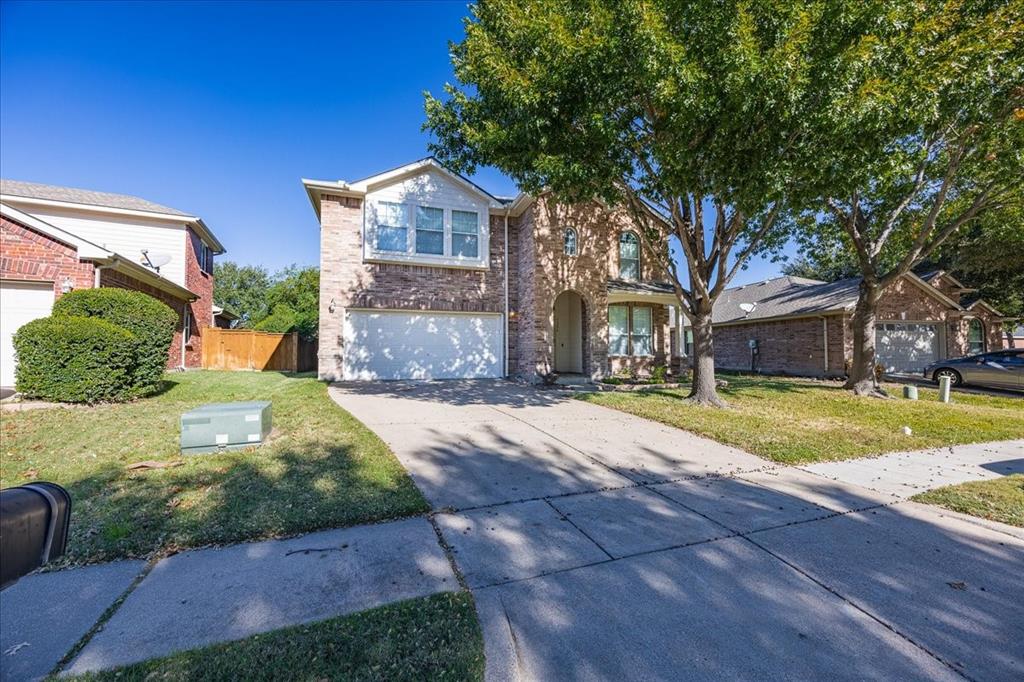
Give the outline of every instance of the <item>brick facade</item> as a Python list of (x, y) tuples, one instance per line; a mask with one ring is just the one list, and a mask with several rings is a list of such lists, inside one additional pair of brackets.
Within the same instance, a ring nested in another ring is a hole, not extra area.
[[(96, 267), (90, 262), (80, 261), (77, 250), (15, 221), (0, 216), (0, 279), (26, 281), (53, 282), (55, 298), (60, 298), (65, 279), (69, 279), (73, 290), (94, 288)], [(189, 229), (187, 242), (186, 287), (200, 296), (197, 300), (189, 304), (141, 281), (109, 268), (100, 268), (100, 286), (122, 288), (142, 291), (165, 303), (178, 313), (179, 318), (169, 352), (168, 369), (181, 367), (181, 339), (184, 307), (190, 305), (191, 339), (185, 351), (185, 367), (196, 368), (202, 365), (202, 331), (212, 323), (213, 275), (202, 272), (197, 254), (199, 237)]]
[(365, 263), (362, 257), (363, 199), (325, 195), (321, 201), (321, 260), (319, 373), (322, 378), (335, 379), (342, 377), (342, 327), (346, 308), (502, 313), (504, 309), (504, 215), (490, 217), (489, 266), (486, 270), (389, 263)]
[[(656, 354), (653, 358), (623, 358), (609, 364), (607, 338), (608, 279), (618, 274), (618, 238), (632, 224), (627, 214), (594, 205), (567, 206), (554, 203), (542, 195), (517, 217), (508, 217), (509, 250), (508, 333), (509, 375), (532, 382), (553, 371), (554, 301), (563, 291), (574, 291), (583, 299), (584, 372), (595, 378), (606, 375), (610, 370), (629, 369), (646, 374), (657, 364), (668, 364), (669, 337), (667, 308), (663, 305), (652, 305)], [(488, 269), (482, 270), (408, 264), (368, 263), (363, 260), (363, 198), (326, 195), (320, 196), (321, 248), (321, 278), (319, 375), (328, 380), (342, 377), (343, 325), (345, 308), (504, 313), (505, 213), (499, 210), (491, 212)], [(571, 226), (578, 232), (578, 251), (576, 257), (564, 254), (564, 229)], [(651, 254), (642, 245), (641, 267), (644, 280), (663, 280), (653, 272)]]
[(73, 289), (92, 288), (94, 281), (93, 267), (91, 263), (79, 261), (76, 249), (19, 223), (0, 216), (0, 279), (53, 283), (55, 298), (60, 298), (65, 279), (69, 280)]
[[(623, 210), (610, 209), (600, 204), (565, 205), (552, 201), (548, 195), (542, 195), (529, 207), (521, 218), (518, 233), (519, 269), (515, 284), (519, 291), (519, 303), (516, 308), (519, 351), (514, 373), (517, 378), (531, 381), (554, 371), (554, 304), (558, 295), (565, 291), (573, 291), (582, 298), (584, 315), (583, 372), (595, 379), (614, 372), (629, 371), (646, 374), (656, 365), (668, 365), (669, 338), (667, 306), (652, 304), (655, 357), (634, 357), (608, 358), (608, 279), (618, 277), (619, 238), (624, 231), (632, 229), (632, 218)], [(641, 242), (641, 281), (663, 281), (664, 277), (654, 268), (652, 254)], [(577, 231), (577, 256), (564, 254), (564, 231), (571, 227)], [(646, 305), (638, 301), (632, 305)]]
[[(755, 370), (768, 374), (785, 374), (805, 376), (844, 376), (846, 361), (852, 358), (853, 334), (850, 313), (832, 312), (821, 316), (759, 321), (742, 324), (725, 324), (716, 326), (714, 333), (716, 368), (746, 371), (751, 371), (750, 339), (757, 340), (759, 352), (755, 360)], [(969, 354), (968, 329), (971, 318), (979, 318), (984, 325), (987, 351), (1002, 347), (1001, 326), (997, 319), (984, 308), (965, 312), (927, 293), (919, 283), (904, 279), (897, 282), (885, 292), (878, 306), (877, 322), (926, 322), (936, 324), (940, 338), (940, 356), (955, 357)], [(960, 296), (956, 287), (939, 277), (926, 285), (934, 287), (958, 304)], [(825, 365), (826, 332), (828, 361)]]

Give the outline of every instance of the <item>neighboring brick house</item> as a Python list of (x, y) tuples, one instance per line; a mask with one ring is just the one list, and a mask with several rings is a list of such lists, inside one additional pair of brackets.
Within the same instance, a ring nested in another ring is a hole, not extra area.
[(671, 339), (680, 337), (669, 329), (669, 308), (677, 303), (672, 289), (654, 269), (652, 259), (622, 211), (595, 204), (568, 206), (553, 202), (548, 195), (498, 198), (429, 158), (355, 182), (302, 180), (321, 225), (321, 262), (319, 376), (326, 380), (342, 380), (513, 377), (534, 381), (555, 373), (596, 379), (616, 371), (650, 372), (655, 366), (671, 364)]
[[(714, 336), (716, 368), (809, 376), (843, 376), (845, 363), (852, 357), (853, 338), (851, 320), (861, 279), (853, 278), (830, 283), (796, 277), (786, 276), (724, 290), (714, 309)], [(947, 273), (939, 271), (922, 275), (909, 274), (886, 290), (879, 305), (876, 330), (876, 352), (879, 363), (890, 373), (916, 373), (935, 360), (1002, 348), (1000, 313), (981, 299), (967, 300), (973, 292)], [(692, 337), (688, 328), (684, 331), (687, 350)]]
[(168, 368), (200, 367), (203, 329), (213, 325), (213, 258), (225, 249), (200, 218), (135, 197), (14, 181), (2, 180), (0, 184), (0, 342), (0, 386), (13, 386), (14, 373), (13, 334), (23, 323), (49, 314), (54, 301), (69, 290), (98, 287), (119, 287), (142, 291), (163, 301), (178, 313), (179, 319), (169, 354)]

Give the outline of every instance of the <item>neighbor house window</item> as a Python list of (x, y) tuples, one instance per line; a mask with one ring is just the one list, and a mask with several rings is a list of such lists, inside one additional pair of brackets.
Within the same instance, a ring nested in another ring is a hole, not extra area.
[(378, 251), (407, 252), (408, 248), (408, 214), (405, 206), (401, 204), (388, 202), (380, 202), (377, 206), (377, 222), (376, 247)]
[(977, 354), (985, 352), (985, 345), (984, 330), (982, 322), (977, 319), (971, 319), (969, 323), (968, 338), (969, 354)]
[(629, 308), (626, 306), (608, 306), (609, 326), (609, 355), (616, 356), (623, 356), (628, 355), (629, 331)]
[(692, 328), (688, 328), (684, 330), (684, 355), (688, 357), (693, 356), (693, 333)]
[(469, 258), (479, 258), (479, 221), (477, 212), (452, 210), (452, 255)]
[(577, 256), (577, 246), (578, 236), (576, 230), (572, 228), (567, 228), (564, 233), (564, 253), (568, 256)]
[(639, 240), (636, 234), (632, 232), (625, 232), (620, 236), (619, 247), (619, 278), (626, 280), (640, 280), (640, 253)]
[(444, 210), (440, 208), (417, 206), (416, 211), (415, 253), (422, 254), (444, 255)]
[(631, 338), (632, 350), (632, 355), (637, 356), (653, 356), (652, 329), (652, 309), (648, 307), (632, 307), (632, 314)]

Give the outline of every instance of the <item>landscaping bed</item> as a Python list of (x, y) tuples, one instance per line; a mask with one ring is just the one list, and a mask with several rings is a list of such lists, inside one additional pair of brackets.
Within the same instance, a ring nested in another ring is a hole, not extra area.
[(258, 635), (246, 639), (189, 651), (75, 679), (132, 681), (155, 680), (421, 680), (425, 679), (482, 680), (484, 671), (483, 641), (469, 592), (459, 592), (408, 600), (347, 616)]
[(1024, 528), (1024, 474), (1015, 474), (1004, 477), (943, 487), (913, 496), (914, 501), (940, 506), (953, 511)]
[[(951, 404), (937, 403), (937, 390), (921, 388), (917, 402), (899, 399), (883, 400), (856, 397), (833, 382), (772, 377), (728, 376), (728, 385), (718, 392), (730, 405), (729, 410), (695, 406), (684, 402), (688, 389), (582, 393), (578, 398), (694, 432), (778, 462), (799, 463), (850, 458), (902, 450), (913, 450), (953, 444), (1024, 438), (1024, 399), (956, 393)], [(890, 392), (897, 396), (901, 387), (888, 384)], [(901, 430), (908, 425), (912, 433), (908, 437)]]
[[(330, 399), (325, 385), (311, 376), (274, 373), (193, 371), (166, 375), (163, 390), (151, 397), (123, 404), (3, 413), (0, 485), (6, 487), (38, 480), (53, 481), (69, 489), (74, 503), (68, 553), (58, 566), (167, 553), (186, 548), (301, 533), (326, 528), (358, 524), (426, 512), (429, 507), (397, 459), (380, 439)], [(274, 429), (269, 443), (257, 448), (186, 457), (179, 455), (179, 415), (204, 403), (271, 399)], [(147, 461), (173, 466), (132, 470), (128, 466)]]

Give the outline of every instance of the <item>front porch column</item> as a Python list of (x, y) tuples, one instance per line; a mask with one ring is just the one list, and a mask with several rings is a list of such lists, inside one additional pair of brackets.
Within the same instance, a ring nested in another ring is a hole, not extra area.
[(681, 306), (677, 305), (675, 309), (676, 335), (676, 342), (677, 348), (674, 350), (676, 357), (682, 358), (684, 354), (685, 342), (683, 335), (683, 315)]

